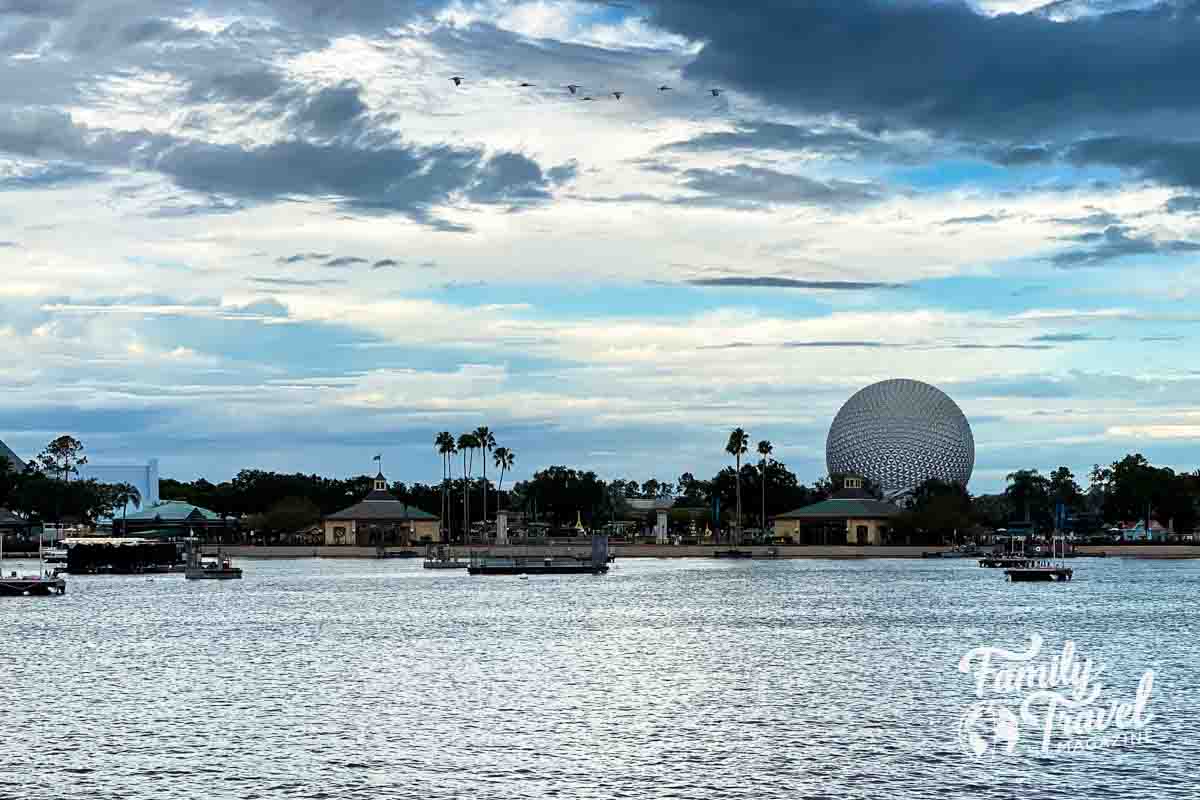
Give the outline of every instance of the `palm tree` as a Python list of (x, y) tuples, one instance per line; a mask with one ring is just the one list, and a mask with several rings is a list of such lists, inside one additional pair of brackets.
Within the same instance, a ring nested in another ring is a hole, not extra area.
[(140, 491), (134, 485), (127, 483), (120, 483), (113, 486), (112, 503), (113, 501), (113, 511), (121, 507), (123, 514), (122, 536), (127, 536), (127, 512), (128, 504), (131, 502), (140, 507), (141, 501)]
[(483, 452), (482, 464), (483, 480), (483, 522), (486, 529), (488, 515), (487, 492), (487, 482), (486, 469), (488, 457), (496, 445), (496, 439), (487, 426), (480, 426), (473, 433), (477, 441), (477, 445)]
[(475, 436), (471, 433), (464, 433), (459, 436), (456, 444), (458, 451), (462, 453), (463, 459), (464, 496), (463, 543), (469, 543), (469, 475), (472, 470), (468, 463), (468, 454), (472, 456), (473, 462), (473, 450), (476, 446)]
[(734, 429), (730, 434), (725, 450), (735, 457), (736, 467), (736, 512), (735, 531), (736, 543), (740, 543), (742, 508), (740, 482), (740, 457), (748, 451), (749, 435), (740, 427)]
[(442, 517), (445, 522), (446, 538), (449, 539), (449, 482), (451, 467), (451, 458), (457, 451), (453, 435), (447, 431), (438, 433), (435, 439), (435, 444), (442, 459), (443, 467), (442, 500), (441, 506), (442, 512)]
[(762, 502), (761, 511), (761, 526), (765, 536), (767, 527), (766, 516), (766, 506), (765, 502), (766, 496), (767, 472), (769, 456), (773, 453), (773, 446), (769, 440), (761, 440), (757, 446), (757, 451), (761, 457)]
[(502, 485), (505, 472), (511, 469), (515, 462), (515, 454), (507, 447), (500, 446), (495, 448), (494, 455), (494, 461), (495, 465), (500, 471), (500, 475), (497, 492), (499, 496), (502, 491)]

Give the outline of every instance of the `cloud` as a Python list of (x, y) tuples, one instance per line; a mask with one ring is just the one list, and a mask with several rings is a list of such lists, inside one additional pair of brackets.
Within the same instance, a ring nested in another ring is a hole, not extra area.
[[(1200, 188), (1200, 141), (1158, 139), (1133, 136), (1111, 136), (1086, 139), (1073, 144), (1066, 150), (1066, 159), (1077, 165), (1104, 165), (1134, 171), (1144, 177), (1170, 185)], [(1193, 47), (1198, 53), (1200, 48)]]
[(902, 127), (968, 133), (989, 139), (998, 135), (1021, 136), (1061, 126), (1087, 125), (1087, 121), (1135, 121), (1155, 111), (1193, 114), (1196, 109), (1193, 83), (1181, 77), (1200, 73), (1200, 21), (1190, 0), (1120, 13), (1057, 22), (1032, 14), (985, 15), (964, 2), (907, 2), (818, 0), (802, 3), (773, 3), (748, 16), (742, 7), (715, 0), (647, 0), (656, 23), (704, 45), (683, 73), (696, 83), (724, 85), (794, 109), (859, 120), (885, 127)]
[(1181, 195), (1169, 198), (1165, 207), (1169, 213), (1189, 213), (1200, 212), (1200, 196), (1194, 195)]
[(190, 102), (217, 101), (243, 103), (259, 102), (270, 99), (284, 90), (285, 82), (282, 76), (274, 70), (259, 65), (238, 71), (221, 71), (199, 77), (191, 81), (186, 97)]
[(851, 181), (836, 179), (823, 181), (761, 167), (739, 165), (734, 167), (717, 169), (692, 168), (683, 171), (681, 185), (685, 188), (700, 193), (699, 197), (680, 196), (668, 201), (675, 205), (700, 205), (739, 208), (756, 208), (777, 205), (812, 205), (835, 208), (857, 205), (882, 199), (884, 193), (881, 185), (868, 181)]
[(356, 84), (347, 81), (336, 86), (324, 87), (307, 99), (295, 115), (295, 120), (305, 129), (317, 136), (326, 137), (344, 133), (355, 129), (365, 122), (368, 109), (361, 96), (361, 88)]
[(895, 154), (894, 148), (876, 139), (850, 128), (822, 127), (808, 127), (762, 120), (736, 122), (733, 130), (705, 132), (689, 139), (669, 143), (659, 147), (659, 151), (669, 151), (699, 153), (744, 150), (756, 151), (773, 150), (812, 153), (841, 158), (851, 159)]
[(1098, 341), (1111, 341), (1113, 337), (1100, 337), (1085, 333), (1048, 333), (1033, 337), (1033, 342), (1068, 343), (1074, 343)]
[(308, 252), (304, 253), (297, 253), (286, 257), (282, 256), (276, 259), (277, 263), (284, 264), (293, 264), (302, 263), (308, 261), (324, 261), (332, 257), (332, 253), (316, 252)]
[(350, 267), (356, 264), (368, 263), (367, 259), (359, 257), (347, 256), (344, 256), (331, 259), (324, 264), (325, 267), (336, 268)]
[[(65, 112), (35, 111), (0, 111), (0, 150), (33, 157), (62, 156), (114, 166), (126, 164), (162, 173), (183, 189), (250, 202), (270, 202), (299, 196), (328, 199), (361, 211), (404, 214), (416, 221), (444, 231), (466, 231), (465, 226), (436, 218), (433, 209), (464, 199), (481, 204), (502, 204), (512, 207), (545, 201), (558, 182), (526, 155), (503, 151), (488, 155), (482, 149), (447, 145), (417, 146), (389, 136), (384, 143), (363, 143), (341, 139), (319, 142), (292, 138), (255, 146), (206, 142), (150, 133), (94, 130), (78, 125)], [(570, 167), (555, 173), (561, 179), (574, 174)]]
[(0, 240), (0, 249), (8, 249), (17, 248), (21, 245), (14, 241)]
[(1089, 227), (1101, 227), (1121, 224), (1121, 219), (1117, 216), (1101, 209), (1088, 209), (1092, 212), (1084, 216), (1074, 217), (1052, 217), (1048, 221), (1055, 224)]
[(300, 279), (264, 276), (253, 276), (246, 278), (249, 282), (268, 286), (287, 287), (323, 287), (345, 285), (347, 281), (340, 279)]
[(386, 259), (381, 259), (374, 262), (371, 267), (373, 269), (380, 269), (400, 266), (403, 262), (394, 259), (388, 258)]
[(854, 291), (903, 288), (903, 284), (887, 283), (883, 282), (810, 280), (773, 276), (726, 276), (728, 277), (697, 278), (684, 281), (689, 285), (698, 287), (717, 288), (777, 288), (811, 290)]
[(997, 214), (989, 213), (975, 216), (958, 217), (945, 220), (940, 224), (947, 226), (959, 225), (986, 224), (998, 222), (1006, 217), (1004, 213)]
[(1072, 237), (1076, 241), (1089, 244), (1094, 246), (1063, 251), (1050, 256), (1051, 263), (1062, 268), (1097, 266), (1126, 257), (1142, 255), (1175, 254), (1200, 251), (1200, 244), (1183, 240), (1157, 240), (1149, 236), (1130, 236), (1131, 227), (1113, 225), (1100, 232), (1091, 232)]

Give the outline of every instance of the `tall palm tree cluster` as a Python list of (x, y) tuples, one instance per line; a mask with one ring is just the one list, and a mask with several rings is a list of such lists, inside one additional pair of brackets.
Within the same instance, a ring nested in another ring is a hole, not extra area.
[[(482, 520), (486, 528), (489, 513), (488, 500), (487, 463), (490, 454), (496, 468), (501, 471), (497, 492), (502, 491), (504, 475), (514, 467), (515, 455), (510, 448), (498, 446), (494, 435), (487, 426), (480, 426), (474, 430), (460, 434), (457, 439), (448, 431), (440, 432), (435, 438), (435, 447), (443, 460), (442, 505), (442, 520), (450, 520), (450, 485), (453, 475), (453, 456), (462, 454), (462, 477), (464, 482), (462, 535), (464, 544), (470, 541), (470, 483), (474, 475), (473, 466), (475, 450), (482, 451)], [(445, 532), (449, 539), (449, 530)]]
[[(734, 527), (734, 545), (740, 544), (742, 536), (741, 457), (747, 453), (750, 440), (748, 433), (739, 427), (730, 432), (725, 449), (727, 453), (735, 457), (736, 491), (736, 513)], [(769, 440), (760, 440), (757, 446), (757, 451), (760, 456), (760, 467), (762, 478), (761, 519), (764, 530), (766, 526), (766, 477), (773, 446)]]

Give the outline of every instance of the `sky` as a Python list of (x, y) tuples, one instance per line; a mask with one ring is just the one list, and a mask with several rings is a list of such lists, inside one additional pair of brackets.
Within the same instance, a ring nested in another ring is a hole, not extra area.
[(997, 491), (1015, 468), (1088, 470), (1134, 450), (1177, 470), (1200, 467), (1200, 134), (1200, 2), (875, 0), (630, 0), (621, 3), (572, 0), (0, 0), (0, 438), (25, 457), (62, 432), (80, 437), (95, 464), (160, 459), (164, 477), (227, 479), (242, 467), (346, 475), (371, 471), (376, 453), (393, 480), (440, 480), (434, 434), (486, 425), (517, 455), (513, 480), (555, 463), (638, 480), (715, 473), (732, 426), (773, 443), (776, 456), (807, 482), (824, 476), (825, 434), (840, 405), (862, 386), (893, 377), (934, 383), (964, 409), (977, 440), (973, 492)]

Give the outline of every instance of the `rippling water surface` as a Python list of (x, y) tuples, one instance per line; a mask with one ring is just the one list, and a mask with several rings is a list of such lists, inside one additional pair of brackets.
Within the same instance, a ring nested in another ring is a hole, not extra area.
[[(0, 796), (119, 798), (912, 798), (955, 797), (1200, 798), (1193, 743), (1200, 722), (1197, 658), (1199, 563), (1075, 560), (1078, 577), (1070, 584), (1012, 584), (969, 561), (806, 561), (731, 563), (690, 560), (623, 560), (605, 577), (484, 578), (422, 570), (418, 562), (244, 560), (241, 582), (187, 582), (181, 577), (73, 577), (63, 598), (0, 598)], [(965, 651), (988, 643), (1022, 649), (1036, 632), (1056, 651), (1069, 638), (1083, 655), (1104, 663), (1104, 696), (1130, 699), (1144, 670), (1155, 669), (1149, 740), (1125, 747), (1041, 755), (1021, 746), (1013, 755), (965, 752), (958, 721), (976, 699), (971, 678), (956, 669)]]

